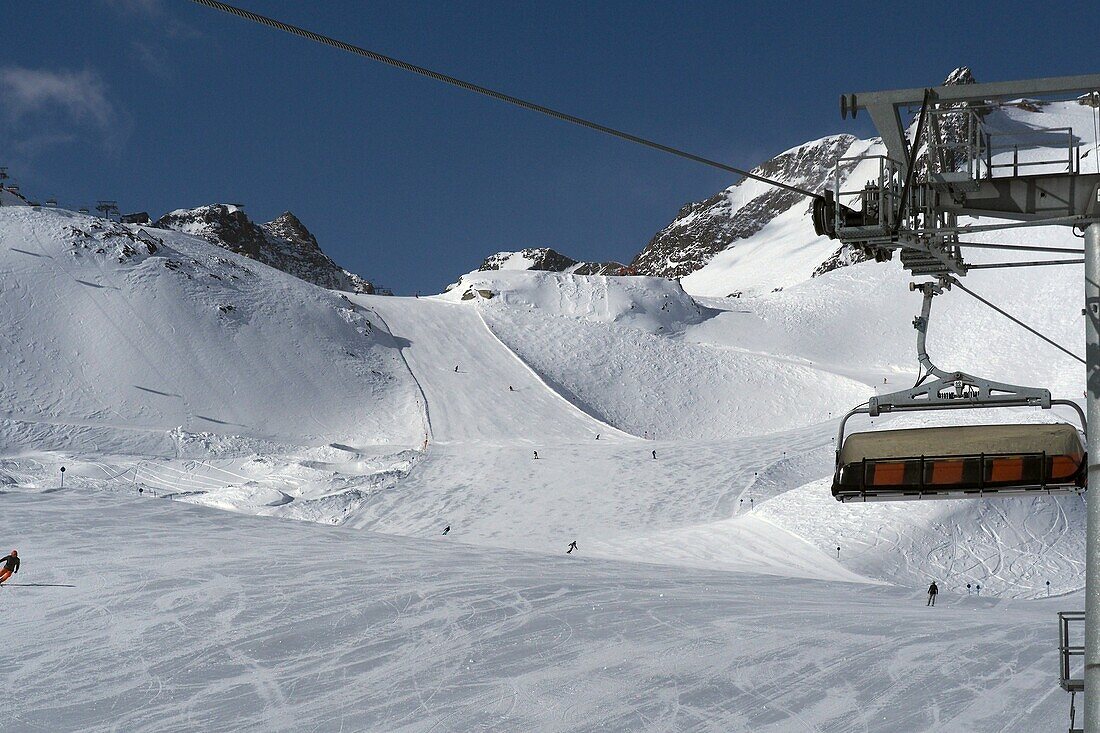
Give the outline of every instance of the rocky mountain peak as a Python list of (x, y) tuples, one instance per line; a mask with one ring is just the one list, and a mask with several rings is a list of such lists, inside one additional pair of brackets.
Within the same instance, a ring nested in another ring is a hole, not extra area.
[(262, 225), (264, 229), (274, 236), (282, 238), (303, 248), (320, 250), (316, 238), (292, 212), (286, 211), (275, 219)]
[(972, 84), (977, 83), (971, 71), (970, 67), (966, 66), (961, 66), (953, 70), (946, 78), (943, 83), (943, 86)]
[(241, 207), (228, 204), (213, 204), (190, 209), (176, 210), (164, 215), (152, 225), (158, 228), (176, 230), (201, 237), (216, 245), (258, 261), (325, 288), (351, 292), (374, 293), (374, 286), (364, 279), (341, 268), (321, 250), (315, 237), (295, 215), (288, 211), (271, 221), (263, 224), (255, 224)]
[(488, 257), (477, 270), (482, 271), (489, 271), (507, 269), (518, 269), (542, 271), (564, 271), (578, 262), (550, 248), (528, 248), (515, 252), (498, 252)]
[(266, 238), (262, 229), (251, 221), (242, 208), (226, 204), (212, 204), (189, 209), (175, 210), (164, 215), (152, 225), (157, 228), (175, 230), (201, 237), (212, 243), (239, 254), (262, 261), (266, 242)]
[[(685, 205), (673, 221), (653, 237), (631, 264), (639, 274), (667, 277), (683, 277), (705, 266), (716, 254), (757, 233), (778, 216), (795, 206), (809, 203), (805, 195), (746, 179), (705, 200)], [(831, 176), (838, 161), (857, 140), (853, 135), (831, 136), (799, 146), (780, 154), (753, 169), (755, 174), (819, 192)]]
[(524, 270), (562, 272), (583, 275), (623, 274), (627, 268), (621, 263), (611, 261), (607, 262), (582, 262), (562, 254), (551, 248), (529, 248), (513, 252), (499, 252), (487, 258), (477, 271), (509, 270)]

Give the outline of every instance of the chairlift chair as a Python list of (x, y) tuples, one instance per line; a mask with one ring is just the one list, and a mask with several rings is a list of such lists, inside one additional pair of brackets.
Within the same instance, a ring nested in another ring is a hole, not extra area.
[[(918, 358), (926, 374), (913, 388), (875, 397), (847, 413), (840, 422), (832, 494), (839, 501), (875, 501), (956, 498), (972, 498), (989, 494), (1002, 495), (1082, 491), (1086, 488), (1087, 466), (1085, 441), (1086, 421), (1082, 407), (1069, 400), (1052, 400), (1049, 390), (990, 381), (962, 372), (946, 372), (933, 365), (926, 351), (926, 336), (932, 298), (950, 285), (946, 283), (910, 285), (924, 293), (923, 313), (913, 321), (918, 333)], [(1082, 428), (1065, 423), (970, 425), (858, 432), (846, 435), (847, 420), (858, 413), (874, 417), (887, 412), (1013, 407), (1049, 408), (1059, 404), (1075, 410)]]

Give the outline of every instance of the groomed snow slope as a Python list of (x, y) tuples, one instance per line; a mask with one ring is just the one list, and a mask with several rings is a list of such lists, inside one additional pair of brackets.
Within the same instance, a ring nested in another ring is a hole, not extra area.
[(500, 294), (492, 299), (467, 301), (464, 305), (478, 309), (495, 335), (548, 382), (583, 410), (636, 435), (705, 440), (761, 434), (805, 426), (864, 398), (862, 384), (766, 353), (754, 354), (690, 342), (680, 335), (719, 312), (702, 309), (674, 283), (660, 278), (625, 278), (506, 271), (465, 278), (475, 287)]
[(423, 731), (524, 730), (555, 731), (662, 730), (686, 731), (962, 732), (1053, 730), (1064, 722), (1066, 700), (1054, 682), (1053, 616), (1066, 601), (1015, 602), (944, 595), (932, 610), (916, 591), (481, 549), (442, 538), (428, 541), (234, 515), (157, 500), (65, 492), (5, 494), (0, 536), (19, 536), (24, 565), (11, 587), (0, 588), (5, 620), (4, 680), (13, 693), (0, 702), (0, 729), (23, 731)]

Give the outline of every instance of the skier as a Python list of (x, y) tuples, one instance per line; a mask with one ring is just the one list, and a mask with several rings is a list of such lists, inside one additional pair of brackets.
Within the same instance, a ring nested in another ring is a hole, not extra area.
[(567, 554), (571, 554), (573, 550), (577, 550), (577, 543), (574, 539), (569, 545), (567, 550)]
[(459, 369), (459, 367), (457, 364), (454, 369), (455, 373), (458, 373)]
[(538, 453), (536, 449), (532, 452), (534, 453), (534, 458), (535, 460), (539, 459)]
[(931, 606), (935, 606), (935, 599), (938, 592), (938, 588), (934, 580), (929, 587), (928, 592), (928, 603), (925, 605)]
[(600, 434), (596, 434), (596, 435), (595, 439), (598, 440), (600, 439)]
[(514, 392), (514, 389), (512, 385), (509, 385), (509, 390), (510, 392)]
[(12, 574), (19, 572), (20, 562), (17, 551), (13, 549), (9, 555), (0, 559), (0, 563), (4, 564), (0, 571), (0, 584), (2, 584), (10, 578)]
[(656, 460), (656, 453), (654, 449), (653, 451), (651, 451), (653, 459)]
[(450, 526), (448, 524), (443, 531), (442, 533), (445, 537), (449, 532), (450, 530)]

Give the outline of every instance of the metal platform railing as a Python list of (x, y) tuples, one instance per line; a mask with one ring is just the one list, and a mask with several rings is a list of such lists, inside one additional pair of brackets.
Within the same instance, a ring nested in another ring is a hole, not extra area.
[[(1059, 626), (1059, 682), (1062, 689), (1071, 692), (1069, 733), (1083, 733), (1083, 729), (1075, 727), (1076, 707), (1076, 694), (1084, 692), (1084, 656), (1085, 648), (1083, 644), (1085, 611), (1058, 612)], [(1083, 643), (1076, 645), (1072, 643), (1073, 636), (1071, 632), (1073, 628), (1078, 629), (1078, 634)]]
[[(1067, 611), (1058, 613), (1059, 625), (1059, 637), (1060, 667), (1059, 682), (1062, 688), (1071, 692), (1084, 690), (1083, 670), (1084, 662), (1084, 645), (1072, 645), (1071, 624), (1080, 626), (1079, 634), (1083, 635), (1084, 631), (1085, 611)], [(1076, 663), (1076, 657), (1080, 657), (1080, 663)], [(1080, 670), (1080, 675), (1074, 675)]]

